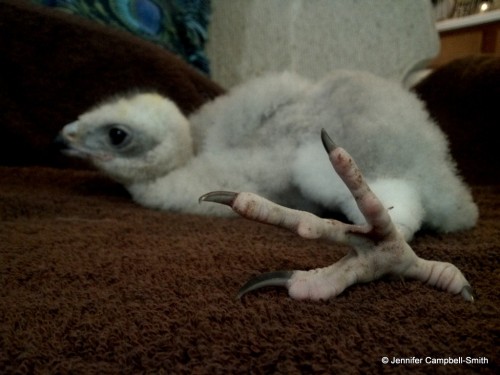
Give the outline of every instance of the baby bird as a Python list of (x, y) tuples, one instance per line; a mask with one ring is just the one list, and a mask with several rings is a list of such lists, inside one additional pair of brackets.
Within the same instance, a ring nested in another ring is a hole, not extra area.
[[(430, 119), (417, 98), (397, 84), (363, 72), (337, 71), (316, 84), (291, 73), (273, 74), (252, 80), (201, 107), (197, 112), (186, 118), (172, 101), (153, 93), (142, 93), (113, 99), (90, 110), (62, 129), (60, 137), (66, 145), (68, 154), (88, 158), (94, 165), (125, 186), (136, 202), (150, 208), (210, 215), (226, 215), (233, 212), (220, 205), (199, 204), (197, 200), (223, 203), (245, 217), (286, 227), (306, 237), (326, 237), (351, 244), (358, 251), (349, 257), (355, 260), (336, 272), (335, 280), (317, 277), (318, 272), (301, 274), (300, 279), (308, 285), (299, 293), (291, 291), (299, 271), (272, 273), (249, 283), (240, 294), (264, 285), (284, 285), (295, 298), (325, 299), (336, 295), (353, 283), (370, 281), (389, 273), (422, 279), (472, 300), (469, 284), (457, 268), (448, 264), (437, 262), (440, 266), (424, 267), (407, 243), (422, 226), (438, 231), (447, 232), (470, 228), (477, 222), (478, 211), (469, 190), (459, 176), (449, 153), (446, 137)], [(340, 211), (355, 224), (332, 225), (336, 228), (327, 237), (322, 219), (312, 220), (307, 226), (309, 233), (320, 231), (322, 235), (305, 234), (294, 218), (303, 217), (305, 211), (319, 213), (324, 209)], [(384, 250), (371, 253), (370, 263), (358, 255), (363, 247), (378, 248), (387, 242), (399, 266), (395, 269), (380, 266), (381, 261), (390, 258)], [(242, 209), (238, 204), (238, 194), (219, 190), (252, 191), (254, 210)], [(339, 156), (328, 134), (349, 153)], [(368, 270), (361, 276), (346, 275), (355, 268)], [(322, 143), (326, 146), (337, 175), (324, 153)]]

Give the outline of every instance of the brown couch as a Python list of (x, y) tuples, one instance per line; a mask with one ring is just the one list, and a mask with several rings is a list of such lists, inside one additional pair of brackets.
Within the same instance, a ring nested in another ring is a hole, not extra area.
[[(416, 281), (381, 281), (353, 287), (328, 302), (300, 302), (290, 299), (284, 290), (263, 290), (235, 300), (237, 289), (251, 276), (274, 269), (307, 269), (331, 264), (345, 253), (346, 248), (302, 239), (292, 233), (241, 219), (210, 218), (148, 210), (133, 203), (123, 188), (93, 170), (62, 157), (50, 145), (59, 129), (96, 101), (125, 90), (151, 88), (171, 97), (187, 114), (224, 90), (166, 51), (134, 37), (60, 12), (39, 8), (17, 0), (0, 1), (0, 255), (0, 373), (32, 374), (45, 373), (104, 374), (125, 373), (205, 374), (396, 373), (499, 373), (498, 335), (500, 323), (498, 250), (500, 242), (500, 216), (498, 160), (498, 138), (493, 138), (493, 122), (498, 125), (498, 110), (484, 104), (498, 102), (500, 82), (499, 60), (492, 58), (466, 60), (444, 67), (415, 88), (451, 138), (453, 153), (471, 186), (481, 213), (478, 226), (469, 231), (444, 235), (421, 231), (411, 245), (420, 256), (457, 264), (474, 287), (477, 300), (472, 304)], [(383, 358), (461, 359), (463, 364), (382, 364)], [(484, 108), (468, 104), (479, 97)], [(466, 364), (468, 357), (481, 363)], [(476, 71), (482, 63), (483, 73)]]

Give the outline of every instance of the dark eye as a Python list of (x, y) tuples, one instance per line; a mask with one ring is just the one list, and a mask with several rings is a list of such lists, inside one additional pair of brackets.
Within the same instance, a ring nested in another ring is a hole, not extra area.
[(122, 129), (114, 127), (109, 129), (109, 134), (108, 132), (110, 142), (113, 146), (117, 146), (122, 145), (125, 140), (128, 136), (128, 133)]

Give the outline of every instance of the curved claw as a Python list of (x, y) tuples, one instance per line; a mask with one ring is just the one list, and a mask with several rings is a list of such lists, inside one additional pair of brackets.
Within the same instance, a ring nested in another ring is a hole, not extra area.
[(293, 275), (294, 271), (288, 271), (276, 271), (264, 273), (257, 276), (251, 279), (244, 284), (240, 289), (237, 295), (238, 300), (247, 293), (257, 289), (270, 286), (283, 287), (287, 287), (288, 282)]
[(198, 201), (200, 202), (198, 203), (204, 202), (202, 201), (213, 202), (223, 204), (230, 206), (232, 206), (232, 205), (238, 194), (238, 193), (227, 191), (214, 191), (205, 194), (200, 197)]
[(331, 153), (332, 151), (338, 147), (328, 134), (325, 129), (321, 129), (321, 139), (324, 147), (327, 152), (327, 153)]
[(462, 288), (461, 293), (462, 297), (466, 300), (472, 302), (474, 302), (475, 298), (474, 297), (474, 293), (472, 287), (469, 285), (467, 285)]

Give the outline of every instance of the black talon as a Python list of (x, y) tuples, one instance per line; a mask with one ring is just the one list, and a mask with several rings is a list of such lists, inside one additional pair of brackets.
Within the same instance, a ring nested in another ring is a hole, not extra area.
[(213, 191), (215, 192), (210, 192), (203, 195), (199, 198), (199, 203), (204, 202), (202, 201), (213, 202), (223, 204), (230, 206), (232, 206), (233, 203), (238, 193), (226, 191)]
[(325, 129), (321, 129), (321, 139), (324, 147), (327, 152), (327, 153), (331, 153), (334, 149), (338, 147), (328, 134)]
[(286, 287), (287, 283), (292, 276), (294, 271), (274, 271), (261, 274), (251, 279), (244, 284), (240, 289), (237, 295), (238, 300), (245, 294), (251, 291), (261, 288), (271, 286), (282, 287)]
[(463, 287), (461, 293), (462, 297), (468, 301), (473, 302), (474, 302), (475, 299), (473, 290), (471, 286), (469, 285), (467, 285)]

